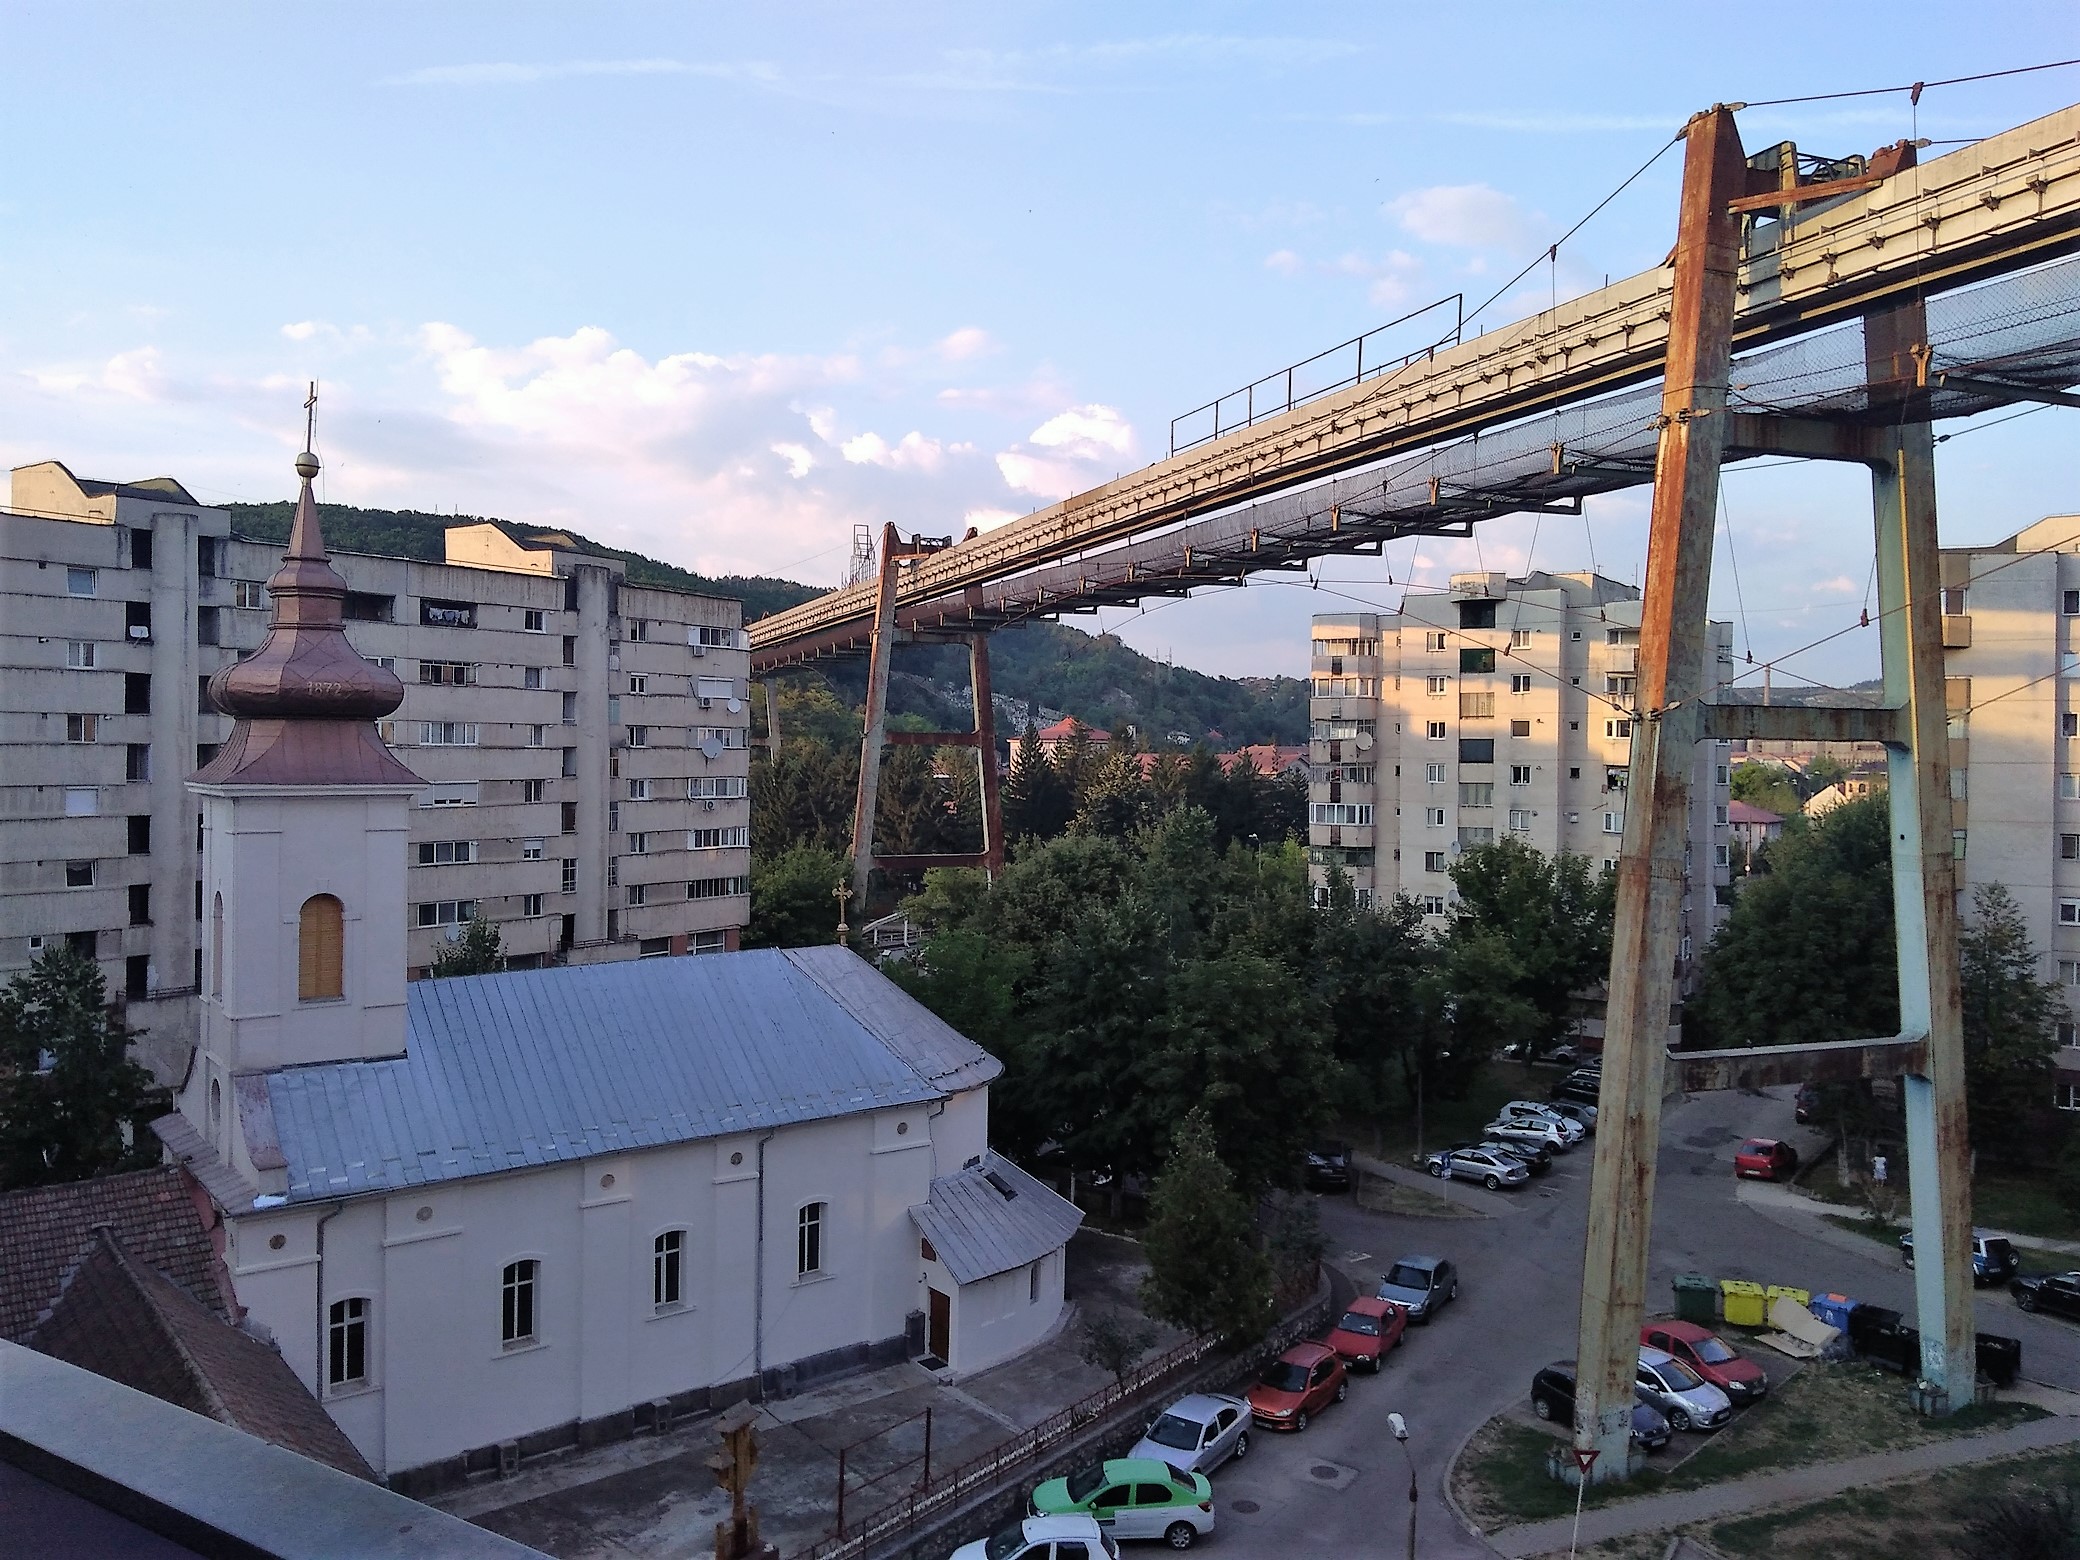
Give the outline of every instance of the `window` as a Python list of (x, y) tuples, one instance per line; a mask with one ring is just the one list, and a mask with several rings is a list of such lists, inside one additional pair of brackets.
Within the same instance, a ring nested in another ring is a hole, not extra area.
[(127, 853), (131, 855), (151, 855), (151, 816), (147, 814), (135, 814), (129, 816), (126, 821)]
[(90, 859), (72, 859), (65, 862), (65, 885), (69, 888), (90, 887), (94, 885), (97, 875), (97, 863)]
[(544, 895), (539, 893), (522, 895), (522, 916), (529, 919), (541, 917), (544, 912), (543, 907)]
[(2080, 986), (2080, 961), (2062, 960), (2058, 962), (2058, 980), (2060, 984), (2071, 986)]
[(645, 832), (632, 832), (628, 834), (627, 849), (629, 854), (644, 854), (649, 852), (649, 834)]
[(96, 664), (96, 646), (94, 642), (68, 641), (67, 648), (67, 666), (76, 669), (92, 669)]
[(1447, 869), (1446, 852), (1440, 851), (1424, 853), (1424, 871), (1432, 873), (1444, 873)]
[(435, 784), (422, 794), (419, 803), (420, 807), (440, 807), (475, 806), (478, 802), (478, 782), (441, 782)]
[(476, 918), (478, 907), (475, 900), (455, 900), (451, 901), (423, 902), (416, 905), (416, 925), (422, 928), (466, 924)]
[(546, 726), (538, 723), (528, 726), (526, 745), (533, 748), (539, 748), (545, 746), (546, 734)]
[(1498, 603), (1493, 600), (1463, 600), (1458, 603), (1459, 625), (1461, 629), (1493, 629), (1496, 625)]
[[(1032, 1263), (1028, 1270), (1028, 1304), (1037, 1304), (1041, 1298), (1042, 1276), (1045, 1259), (1041, 1258)], [(1169, 1498), (1169, 1492), (1166, 1488), (1162, 1493), (1162, 1498), (1166, 1503)]]
[(1425, 826), (1430, 827), (1444, 827), (1447, 820), (1444, 808), (1426, 808), (1424, 816)]
[(429, 599), (421, 601), (421, 621), (423, 625), (465, 628), (473, 628), (475, 624), (475, 606), (469, 603)]
[(1960, 861), (1965, 858), (1967, 850), (1967, 831), (1963, 829), (1954, 829), (1952, 833), (1953, 847), (1953, 858)]
[(725, 932), (718, 930), (693, 932), (688, 938), (688, 951), (695, 955), (715, 954), (727, 951), (727, 938)]
[(647, 885), (641, 884), (634, 884), (627, 887), (627, 904), (631, 907), (643, 907), (647, 902)]
[(798, 1213), (797, 1276), (808, 1276), (822, 1273), (824, 1269), (824, 1226), (826, 1203), (816, 1202), (802, 1206)]
[(1490, 764), (1494, 763), (1494, 742), (1493, 738), (1483, 739), (1473, 739), (1461, 738), (1458, 745), (1458, 761), (1463, 764), (1473, 763)]
[(1426, 651), (1435, 652), (1444, 652), (1448, 646), (1448, 634), (1440, 631), (1427, 631), (1424, 636)]
[(1527, 809), (1510, 809), (1508, 816), (1508, 830), (1513, 833), (1526, 833), (1531, 829), (1533, 813)]
[(576, 636), (567, 635), (562, 637), (562, 664), (569, 666), (575, 666), (576, 660)]
[(631, 674), (628, 678), (628, 693), (632, 695), (647, 695), (647, 674)]
[(739, 631), (728, 628), (699, 626), (689, 631), (689, 643), (711, 648), (739, 648)]
[(333, 1302), (328, 1309), (327, 1386), (335, 1390), (365, 1385), (367, 1380), (367, 1332), (368, 1300), (355, 1297)]
[(684, 1230), (670, 1230), (656, 1237), (653, 1247), (653, 1307), (661, 1309), (683, 1305), (682, 1273)]
[(1426, 740), (1446, 740), (1446, 723), (1441, 721), (1426, 722)]
[(573, 834), (577, 832), (577, 804), (574, 800), (560, 803), (560, 833)]
[(1532, 770), (1530, 765), (1512, 765), (1509, 769), (1509, 784), (1513, 786), (1528, 786), (1532, 779)]
[(1459, 714), (1462, 719), (1491, 719), (1494, 715), (1494, 694), (1490, 692), (1461, 692), (1459, 699)]
[[(2058, 776), (2058, 795), (2060, 799), (2080, 799), (2080, 774), (2064, 772)], [(92, 740), (90, 736), (87, 740)]]
[(1463, 673), (1493, 673), (1496, 668), (1496, 651), (1490, 647), (1462, 647), (1459, 653), (1459, 670)]
[(1427, 676), (1426, 681), (1426, 692), (1431, 696), (1442, 696), (1446, 694), (1448, 686), (1448, 678), (1444, 676)]
[(1636, 697), (1637, 677), (1629, 675), (1605, 675), (1605, 695), (1610, 698), (1631, 701)]
[(2053, 1104), (2054, 1108), (2063, 1111), (2080, 1111), (2080, 1084), (2069, 1082), (2059, 1082), (2054, 1085)]
[(545, 668), (532, 666), (523, 667), (523, 688), (530, 690), (541, 690), (544, 686)]
[(644, 619), (630, 619), (627, 624), (627, 632), (626, 637), (633, 642), (647, 642), (649, 638), (649, 621)]
[(1532, 691), (1532, 677), (1527, 674), (1512, 674), (1510, 688), (1511, 694), (1526, 694)]
[(1729, 807), (1724, 804), (1720, 804), (1715, 807), (1714, 823), (1723, 827), (1729, 823)]
[(537, 1310), (536, 1297), (539, 1263), (531, 1258), (507, 1264), (502, 1272), (502, 1342), (509, 1347), (530, 1344), (537, 1338)]
[(343, 995), (343, 906), (335, 896), (320, 894), (303, 902), (299, 920), (299, 1001), (336, 1000)]
[(544, 609), (524, 609), (523, 614), (523, 631), (533, 633), (544, 633), (546, 629)]
[(521, 843), (521, 860), (526, 861), (537, 861), (543, 859), (544, 847), (544, 840), (539, 838), (523, 839)]
[(419, 842), (416, 846), (416, 865), (428, 866), (471, 863), (478, 859), (477, 845), (474, 840)]
[(2062, 612), (2066, 615), (2080, 615), (2080, 590), (2064, 590), (2062, 594)]
[(1492, 808), (1494, 804), (1492, 783), (1462, 783), (1459, 788), (1459, 807), (1464, 808)]
[(247, 609), (264, 609), (268, 604), (268, 597), (262, 582), (246, 580), (235, 581), (234, 594), (235, 607)]
[(1513, 628), (1510, 632), (1509, 645), (1511, 649), (1517, 649), (1528, 648), (1532, 642), (1532, 630), (1520, 628)]
[(63, 810), (65, 816), (94, 816), (98, 814), (98, 787), (65, 787), (63, 794)]
[(687, 850), (705, 850), (735, 848), (748, 848), (748, 826), (743, 826), (712, 828), (698, 828), (687, 831)]
[(1442, 763), (1428, 763), (1425, 767), (1426, 782), (1430, 784), (1443, 784), (1446, 780), (1446, 765)]
[(688, 794), (691, 799), (741, 799), (747, 795), (747, 779), (741, 776), (705, 776), (692, 778), (689, 782)]
[(66, 742), (71, 743), (92, 743), (98, 740), (98, 716), (93, 714), (68, 714), (66, 718)]
[(1458, 832), (1458, 842), (1462, 849), (1470, 848), (1477, 845), (1493, 844), (1495, 836), (1495, 830), (1491, 827), (1461, 827)]
[(642, 748), (648, 745), (650, 728), (646, 725), (631, 725), (627, 728), (627, 745), (632, 748)]
[(1604, 789), (1608, 792), (1626, 792), (1629, 787), (1629, 765), (1605, 765)]
[(1611, 719), (1605, 721), (1606, 738), (1616, 738), (1629, 739), (1632, 733), (1632, 722), (1628, 719)]
[(1612, 835), (1622, 835), (1624, 816), (1621, 812), (1608, 812), (1603, 813), (1603, 832)]
[(2080, 834), (2060, 834), (2060, 859), (2071, 860), (2080, 860)]
[(96, 593), (96, 571), (90, 568), (67, 568), (67, 593), (74, 596), (90, 597)]
[(649, 779), (630, 779), (628, 783), (628, 800), (633, 801), (644, 801), (651, 798), (650, 783)]
[(748, 877), (739, 875), (692, 880), (687, 886), (687, 898), (694, 900), (740, 896), (748, 893)]
[(545, 800), (546, 781), (539, 779), (521, 781), (522, 792), (520, 800), (524, 803), (539, 803)]
[(1422, 913), (1426, 915), (1440, 915), (1444, 913), (1446, 908), (1445, 901), (1442, 896), (1432, 895), (1425, 895), (1420, 898), (1419, 902)]
[(2059, 713), (2059, 736), (2068, 738), (2080, 736), (2080, 712), (2064, 711)]
[(151, 887), (150, 883), (139, 883), (128, 886), (128, 923), (133, 926), (146, 926), (152, 923), (150, 899)]
[(419, 667), (419, 679), (422, 684), (431, 685), (465, 686), (477, 681), (474, 665), (467, 663), (436, 661), (421, 661)]
[(2080, 925), (2080, 900), (2060, 900), (2058, 906), (2058, 922), (2063, 925)]
[(564, 858), (561, 862), (561, 877), (560, 892), (568, 894), (576, 893), (578, 885), (578, 863), (576, 859)]
[(1723, 843), (1714, 846), (1715, 866), (1725, 867), (1730, 864), (1729, 855), (1729, 846)]
[(127, 744), (125, 782), (134, 783), (147, 783), (151, 780), (150, 744)]
[(476, 722), (421, 722), (421, 745), (476, 746), (479, 740), (479, 727)]
[(560, 750), (560, 762), (559, 777), (569, 779), (577, 778), (577, 759), (576, 748), (565, 747)]
[(1715, 786), (1724, 787), (1729, 786), (1730, 774), (1729, 765), (1720, 764), (1715, 767)]
[(1374, 809), (1372, 804), (1362, 804), (1330, 802), (1311, 804), (1310, 823), (1324, 825), (1343, 825), (1364, 826), (1372, 824)]
[[(709, 702), (702, 705), (703, 709), (715, 702), (727, 702), (736, 698), (736, 685), (731, 679), (713, 676), (697, 676), (694, 680), (694, 692), (698, 698)], [(1348, 694), (1369, 695), (1373, 692), (1372, 678), (1346, 678), (1341, 680), (1342, 685), (1329, 691)]]

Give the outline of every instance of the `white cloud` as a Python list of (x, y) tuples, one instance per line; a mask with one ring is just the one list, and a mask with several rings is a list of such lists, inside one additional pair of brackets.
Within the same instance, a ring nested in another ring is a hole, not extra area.
[(966, 444), (946, 445), (913, 429), (892, 446), (877, 433), (865, 432), (841, 443), (840, 451), (848, 462), (878, 466), (890, 469), (909, 469), (928, 472), (939, 470), (949, 452), (956, 455), (971, 452), (974, 446)]
[(967, 510), (963, 516), (964, 526), (983, 532), (995, 529), (1020, 517), (1017, 512), (1006, 509), (991, 507), (980, 507)]
[(1424, 242), (1471, 248), (1521, 248), (1533, 242), (1534, 225), (1515, 198), (1484, 184), (1437, 186), (1405, 193), (1387, 204), (1385, 209), (1405, 231)]
[(1855, 582), (1843, 574), (1811, 584), (1808, 588), (1811, 593), (1817, 595), (1853, 595), (1860, 589)]
[(1264, 267), (1281, 275), (1290, 277), (1297, 274), (1305, 268), (1305, 263), (1297, 252), (1283, 247), (1269, 255), (1264, 260)]
[(316, 335), (320, 327), (317, 321), (306, 320), (282, 325), (279, 333), (287, 339), (294, 341), (305, 341)]
[(988, 332), (980, 327), (969, 326), (957, 329), (938, 341), (936, 350), (941, 358), (949, 362), (966, 361), (996, 351), (996, 344)]
[(1115, 408), (1095, 403), (1066, 409), (1036, 427), (1023, 444), (998, 453), (995, 462), (1005, 482), (1016, 490), (1052, 500), (1064, 498), (1108, 480), (1129, 465), (1135, 444), (1133, 429)]
[(170, 392), (157, 347), (143, 346), (114, 354), (96, 368), (71, 367), (29, 368), (24, 371), (31, 382), (46, 393), (67, 396), (109, 397), (136, 402), (156, 402), (166, 399)]
[(1133, 444), (1133, 430), (1116, 409), (1105, 405), (1091, 404), (1066, 410), (1044, 423), (1029, 436), (1033, 443), (1061, 449), (1068, 453), (1126, 453)]
[(797, 479), (804, 477), (816, 462), (808, 448), (800, 443), (782, 442), (769, 446), (771, 452), (781, 457), (788, 467), (790, 475)]

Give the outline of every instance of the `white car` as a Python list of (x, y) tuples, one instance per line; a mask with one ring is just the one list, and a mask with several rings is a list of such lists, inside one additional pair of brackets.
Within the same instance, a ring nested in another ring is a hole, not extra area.
[(956, 1548), (948, 1560), (1119, 1560), (1119, 1551), (1111, 1538), (1104, 1533), (1096, 1518), (1086, 1514), (1028, 1516), (1003, 1528), (991, 1537)]
[(1524, 1117), (1512, 1118), (1505, 1115), (1482, 1128), (1482, 1136), (1506, 1143), (1521, 1143), (1548, 1147), (1556, 1152), (1572, 1147), (1571, 1141), (1554, 1123)]
[(1543, 1104), (1519, 1100), (1506, 1103), (1498, 1113), (1501, 1118), (1515, 1120), (1528, 1119), (1550, 1123), (1564, 1135), (1570, 1143), (1577, 1142), (1587, 1133), (1582, 1123), (1575, 1121)]
[(1637, 1381), (1641, 1397), (1661, 1410), (1675, 1430), (1714, 1430), (1726, 1424), (1732, 1416), (1731, 1400), (1721, 1388), (1698, 1377), (1689, 1367), (1663, 1350), (1644, 1346), (1640, 1349)]
[(1251, 1417), (1246, 1400), (1223, 1394), (1191, 1394), (1170, 1405), (1149, 1427), (1147, 1432), (1126, 1455), (1131, 1458), (1152, 1458), (1189, 1472), (1210, 1473), (1228, 1459), (1248, 1456)]

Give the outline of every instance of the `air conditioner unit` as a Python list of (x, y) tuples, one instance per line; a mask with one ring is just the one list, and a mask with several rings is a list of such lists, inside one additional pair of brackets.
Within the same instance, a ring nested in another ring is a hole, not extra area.
[(697, 701), (699, 709), (706, 711), (712, 709), (713, 703), (713, 699), (706, 697), (700, 697)]
[(143, 625), (130, 625), (127, 631), (128, 637), (133, 640), (149, 640), (151, 636), (151, 630), (149, 626)]
[(706, 656), (707, 647), (697, 641), (689, 643), (690, 654), (697, 658)]
[(713, 799), (705, 799), (703, 805), (705, 811), (711, 812), (715, 810), (717, 802)]

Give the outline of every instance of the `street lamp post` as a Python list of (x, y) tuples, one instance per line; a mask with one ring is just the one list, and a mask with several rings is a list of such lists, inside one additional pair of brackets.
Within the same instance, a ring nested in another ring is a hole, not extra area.
[(1416, 1560), (1416, 1538), (1419, 1491), (1416, 1473), (1408, 1444), (1408, 1430), (1403, 1416), (1396, 1412), (1387, 1416), (1395, 1437), (1401, 1448), (1409, 1469), (1407, 1547), (1407, 1560)]

